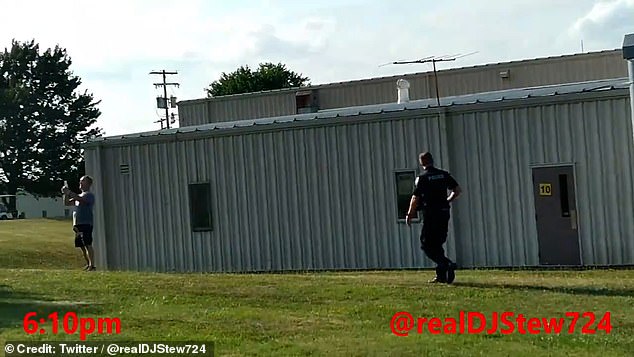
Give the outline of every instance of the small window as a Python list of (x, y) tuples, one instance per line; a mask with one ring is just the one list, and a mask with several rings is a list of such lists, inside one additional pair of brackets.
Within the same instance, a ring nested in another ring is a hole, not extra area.
[(313, 113), (319, 110), (318, 90), (305, 90), (296, 92), (296, 114)]
[(568, 179), (566, 174), (559, 174), (560, 199), (561, 213), (562, 217), (570, 217), (569, 201), (568, 186)]
[(210, 183), (197, 183), (189, 185), (190, 214), (192, 227), (192, 231), (209, 231), (213, 230), (212, 225), (211, 202), (211, 187)]
[[(397, 200), (398, 209), (397, 216), (398, 220), (405, 220), (409, 207), (413, 189), (416, 177), (416, 173), (413, 169), (409, 171), (404, 171), (396, 172)], [(418, 215), (417, 211), (413, 218), (416, 219)]]

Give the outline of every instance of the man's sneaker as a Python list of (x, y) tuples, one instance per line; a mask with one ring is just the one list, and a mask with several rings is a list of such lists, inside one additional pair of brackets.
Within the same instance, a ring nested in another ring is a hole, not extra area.
[(87, 265), (85, 266), (84, 266), (82, 270), (87, 271), (89, 270), (90, 266), (91, 265)]
[(439, 277), (434, 277), (433, 279), (428, 282), (431, 283), (446, 283), (446, 281), (442, 279), (437, 278)]
[(448, 268), (447, 275), (447, 283), (452, 284), (455, 279), (455, 270), (457, 267), (456, 263), (451, 263)]
[(96, 271), (96, 267), (95, 266), (91, 266), (85, 271)]

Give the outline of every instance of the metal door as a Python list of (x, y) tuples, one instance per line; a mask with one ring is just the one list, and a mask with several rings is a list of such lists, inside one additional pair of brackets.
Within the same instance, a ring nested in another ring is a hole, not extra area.
[(539, 248), (539, 257), (540, 265), (581, 265), (577, 218), (574, 171), (572, 166), (554, 166), (552, 167), (536, 167), (532, 169), (533, 178), (537, 228)]

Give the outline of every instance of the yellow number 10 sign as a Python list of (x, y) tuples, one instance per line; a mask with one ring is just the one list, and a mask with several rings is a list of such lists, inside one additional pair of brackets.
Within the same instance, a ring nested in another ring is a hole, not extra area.
[(552, 188), (551, 184), (547, 183), (540, 183), (539, 186), (539, 192), (540, 196), (551, 196), (552, 194)]

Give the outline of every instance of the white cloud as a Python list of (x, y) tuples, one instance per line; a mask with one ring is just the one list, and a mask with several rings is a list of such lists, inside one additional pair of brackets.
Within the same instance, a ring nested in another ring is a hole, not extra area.
[[(614, 0), (612, 1), (603, 1), (597, 2), (587, 14), (575, 22), (573, 29), (578, 31), (583, 30), (584, 26), (587, 26), (593, 23), (596, 24), (606, 24), (616, 19), (627, 17), (634, 8), (634, 0)], [(631, 16), (628, 20), (632, 20)]]
[(623, 37), (625, 34), (634, 32), (634, 0), (615, 0), (611, 1), (602, 1), (598, 2), (586, 13), (574, 22), (568, 31), (570, 35), (579, 38), (584, 41), (584, 45), (590, 50), (596, 50), (606, 46), (614, 48), (618, 48), (622, 45)]
[(244, 52), (245, 41), (249, 40), (248, 33), (258, 29), (264, 17), (248, 10), (233, 14), (222, 14), (218, 17), (203, 11), (205, 0), (190, 0), (185, 2), (169, 1), (125, 1), (91, 2), (72, 0), (54, 1), (9, 1), (11, 13), (29, 15), (27, 16), (6, 16), (0, 24), (0, 32), (22, 40), (33, 38), (44, 45), (53, 46), (58, 43), (69, 50), (78, 66), (85, 68), (103, 68), (121, 61), (158, 59), (169, 60), (182, 59), (193, 51), (201, 53), (205, 58), (230, 57), (239, 58)]

